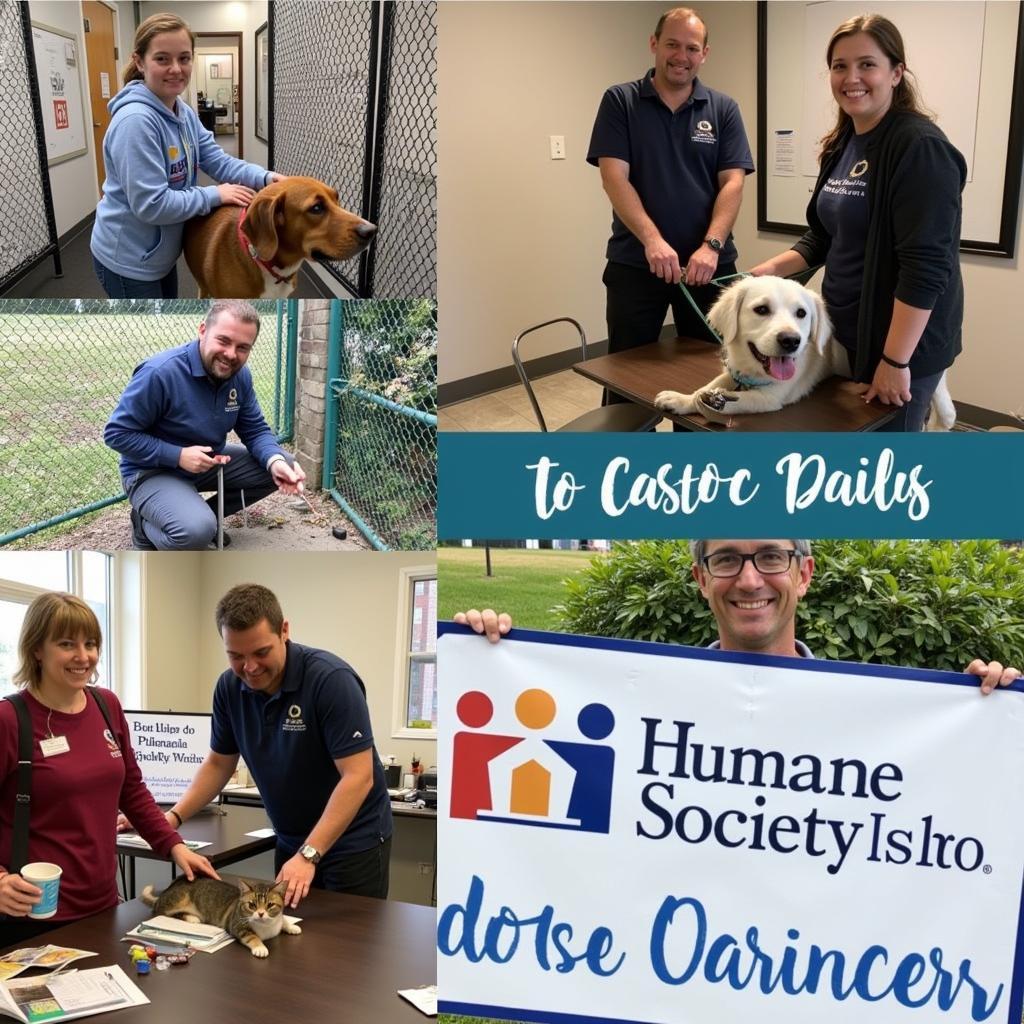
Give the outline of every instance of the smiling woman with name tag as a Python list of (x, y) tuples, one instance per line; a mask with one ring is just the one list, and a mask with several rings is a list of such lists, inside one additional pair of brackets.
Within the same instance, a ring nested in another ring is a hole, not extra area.
[[(190, 851), (164, 817), (143, 781), (130, 744), (129, 728), (115, 694), (93, 687), (102, 640), (98, 620), (85, 601), (67, 593), (45, 593), (36, 598), (27, 610), (18, 644), (19, 664), (13, 680), (23, 691), (0, 702), (0, 865), (0, 914), (7, 915), (0, 928), (0, 946), (21, 942), (52, 928), (115, 906), (119, 902), (116, 881), (116, 820), (119, 807), (156, 852), (171, 859), (190, 881), (196, 872), (218, 877), (207, 859)], [(55, 864), (62, 870), (55, 914), (42, 921), (29, 916), (44, 894), (19, 874), (28, 862)]]

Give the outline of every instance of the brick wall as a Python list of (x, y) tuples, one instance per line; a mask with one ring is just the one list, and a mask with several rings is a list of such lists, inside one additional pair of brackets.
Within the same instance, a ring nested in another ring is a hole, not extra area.
[(296, 454), (307, 476), (307, 487), (312, 490), (321, 489), (324, 452), (324, 425), (326, 402), (326, 381), (328, 325), (331, 299), (308, 299), (301, 302), (298, 353), (298, 375), (296, 400), (294, 441)]

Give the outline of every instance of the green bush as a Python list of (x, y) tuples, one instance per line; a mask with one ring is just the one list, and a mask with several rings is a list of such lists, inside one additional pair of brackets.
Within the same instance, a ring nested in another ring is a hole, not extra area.
[[(798, 610), (797, 635), (819, 656), (835, 659), (961, 671), (974, 656), (1024, 667), (1024, 552), (992, 542), (828, 540), (813, 543), (816, 566), (813, 581)], [(564, 630), (593, 635), (703, 645), (717, 638), (716, 624), (691, 575), (689, 550), (685, 541), (647, 541), (619, 545), (566, 584), (566, 600), (555, 611)]]

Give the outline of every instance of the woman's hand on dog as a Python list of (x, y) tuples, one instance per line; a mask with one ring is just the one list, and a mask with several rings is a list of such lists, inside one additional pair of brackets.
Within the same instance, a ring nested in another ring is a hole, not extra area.
[(222, 205), (236, 205), (247, 208), (255, 196), (255, 191), (241, 184), (223, 183), (217, 186)]
[(883, 404), (901, 407), (912, 399), (910, 389), (911, 377), (909, 369), (898, 369), (880, 360), (870, 386), (864, 397), (866, 403), (877, 397)]

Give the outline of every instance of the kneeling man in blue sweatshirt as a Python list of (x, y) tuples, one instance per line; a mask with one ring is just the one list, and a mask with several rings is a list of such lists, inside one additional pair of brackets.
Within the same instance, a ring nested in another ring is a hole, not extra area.
[[(149, 358), (137, 367), (104, 431), (105, 443), (120, 454), (120, 472), (131, 507), (134, 548), (154, 550), (206, 550), (218, 532), (214, 497), (207, 502), (199, 492), (216, 490), (218, 467), (224, 466), (224, 516), (230, 516), (244, 505), (249, 506), (277, 490), (289, 495), (301, 492), (305, 474), (294, 458), (280, 447), (259, 406), (246, 364), (260, 328), (259, 315), (251, 304), (236, 300), (218, 300), (212, 304), (196, 340)], [(225, 438), (233, 429), (243, 444), (228, 444)]]

